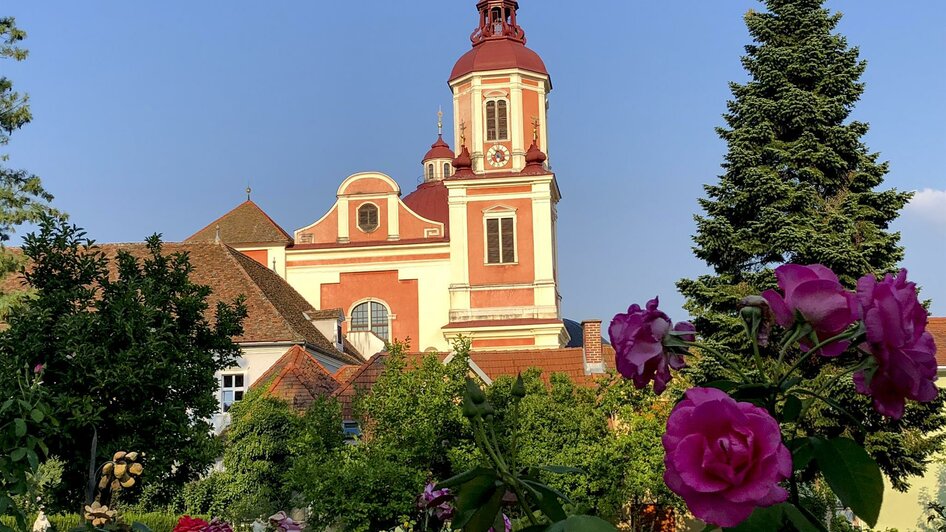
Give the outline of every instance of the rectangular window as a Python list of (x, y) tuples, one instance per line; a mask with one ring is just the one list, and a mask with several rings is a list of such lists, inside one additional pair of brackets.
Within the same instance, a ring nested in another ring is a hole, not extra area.
[(514, 221), (512, 217), (504, 217), (502, 218), (490, 218), (486, 219), (486, 228), (487, 264), (507, 264), (516, 262), (515, 253), (515, 240)]
[(508, 140), (508, 102), (505, 100), (491, 100), (486, 102), (486, 141), (497, 141)]
[(246, 388), (245, 383), (245, 375), (242, 373), (234, 373), (230, 374), (223, 374), (220, 392), (220, 401), (223, 412), (227, 412), (234, 403), (243, 399)]
[(486, 117), (487, 139), (489, 141), (493, 141), (497, 140), (497, 131), (496, 108), (496, 101), (490, 101), (486, 103)]
[(352, 444), (356, 443), (361, 436), (361, 431), (359, 421), (345, 420), (342, 425), (343, 432), (346, 443)]

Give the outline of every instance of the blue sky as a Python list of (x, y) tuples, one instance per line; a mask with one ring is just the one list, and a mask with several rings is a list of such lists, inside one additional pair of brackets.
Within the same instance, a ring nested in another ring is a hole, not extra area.
[[(452, 105), (446, 81), (454, 62), (469, 48), (469, 35), (476, 23), (475, 0), (368, 0), (338, 3), (330, 10), (325, 2), (174, 1), (155, 2), (6, 0), (1, 15), (13, 15), (29, 35), (30, 60), (20, 63), (3, 62), (3, 72), (31, 96), (35, 122), (15, 134), (8, 150), (12, 164), (38, 173), (63, 209), (98, 242), (137, 241), (156, 231), (180, 241), (242, 201), (249, 180), (255, 201), (290, 232), (317, 219), (332, 205), (338, 184), (352, 172), (380, 170), (397, 179), (405, 194), (415, 187), (422, 172), (420, 159), (436, 136), (436, 109)], [(716, 180), (725, 146), (714, 133), (729, 97), (728, 82), (745, 80), (739, 59), (749, 38), (741, 16), (762, 4), (751, 0), (598, 1), (520, 0), (520, 19), (532, 47), (545, 59), (554, 81), (549, 118), (551, 156), (564, 196), (559, 208), (561, 286), (566, 317), (609, 319), (615, 312), (659, 294), (671, 317), (684, 318), (674, 281), (707, 271), (689, 250), (702, 184)], [(907, 250), (905, 263), (939, 315), (946, 315), (946, 127), (946, 1), (830, 0), (826, 6), (846, 13), (839, 29), (868, 61), (867, 90), (853, 117), (872, 123), (866, 144), (892, 164), (885, 186), (924, 191), (896, 224)]]

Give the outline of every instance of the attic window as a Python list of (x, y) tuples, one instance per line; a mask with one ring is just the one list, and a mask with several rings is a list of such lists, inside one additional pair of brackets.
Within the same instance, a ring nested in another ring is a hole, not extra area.
[(369, 203), (365, 203), (360, 206), (358, 210), (358, 228), (364, 232), (369, 233), (375, 231), (379, 225), (379, 217), (378, 208), (376, 205)]

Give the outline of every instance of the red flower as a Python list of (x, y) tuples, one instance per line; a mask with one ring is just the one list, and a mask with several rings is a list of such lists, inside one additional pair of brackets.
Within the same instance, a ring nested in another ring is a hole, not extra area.
[(208, 522), (198, 518), (192, 518), (187, 515), (181, 517), (172, 532), (202, 532), (209, 525)]

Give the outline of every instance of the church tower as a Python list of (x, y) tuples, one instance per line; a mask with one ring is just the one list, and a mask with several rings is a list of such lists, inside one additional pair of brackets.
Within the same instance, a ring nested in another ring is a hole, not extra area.
[(461, 334), (471, 339), (475, 350), (562, 348), (569, 340), (561, 319), (558, 285), (556, 227), (560, 194), (556, 180), (548, 165), (546, 115), (548, 94), (553, 86), (542, 59), (526, 46), (526, 36), (518, 21), (518, 2), (511, 0), (482, 0), (477, 4), (478, 24), (471, 36), (472, 48), (457, 61), (448, 81), (453, 94), (456, 158), (453, 162), (453, 175), (443, 180), (448, 192), (451, 259), (449, 324), (443, 329), (446, 339)]
[(546, 127), (547, 96), (552, 87), (546, 67), (539, 55), (526, 47), (526, 36), (517, 19), (518, 2), (514, 0), (482, 0), (476, 5), (480, 15), (478, 26), (471, 36), (473, 48), (460, 58), (450, 75), (449, 84), (453, 94), (455, 139), (465, 138), (472, 157), (474, 172), (517, 172), (525, 168), (525, 156), (533, 137), (534, 124), (538, 124), (538, 143), (548, 155), (548, 143)]

